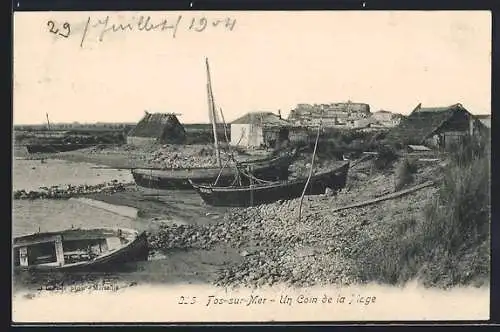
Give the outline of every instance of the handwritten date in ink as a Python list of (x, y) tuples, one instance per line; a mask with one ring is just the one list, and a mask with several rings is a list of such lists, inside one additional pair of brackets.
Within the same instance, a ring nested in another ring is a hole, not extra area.
[(189, 26), (189, 30), (192, 30), (197, 32), (201, 32), (205, 30), (210, 24), (214, 27), (216, 27), (222, 24), (224, 24), (225, 28), (229, 29), (231, 31), (233, 30), (236, 24), (236, 19), (227, 18), (224, 20), (220, 19), (209, 21), (206, 17), (203, 17), (199, 18), (192, 18)]
[[(65, 22), (61, 25), (63, 26), (56, 27), (56, 23), (54, 21), (50, 20), (47, 23), (48, 28), (50, 33), (61, 36), (65, 38), (68, 38), (71, 32), (71, 27), (69, 23)], [(63, 32), (60, 32), (60, 28), (61, 30)]]

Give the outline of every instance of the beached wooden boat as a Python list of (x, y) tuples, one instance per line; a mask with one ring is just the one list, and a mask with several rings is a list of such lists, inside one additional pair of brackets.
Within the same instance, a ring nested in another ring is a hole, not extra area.
[[(208, 168), (182, 168), (162, 170), (142, 169), (133, 169), (131, 170), (135, 183), (141, 187), (166, 190), (179, 189), (189, 190), (193, 189), (188, 179), (191, 179), (197, 183), (214, 183), (218, 177), (217, 184), (221, 186), (227, 186), (232, 184), (235, 178), (236, 173), (233, 167), (228, 167), (221, 169), (217, 167)], [(288, 169), (295, 157), (295, 153), (288, 153), (284, 155), (252, 161), (241, 162), (236, 166), (241, 169), (248, 169), (255, 177), (269, 181), (284, 180), (288, 178)]]
[(59, 143), (52, 143), (50, 144), (27, 144), (26, 147), (27, 151), (32, 154), (35, 153), (54, 153), (70, 151), (81, 149), (88, 147), (90, 145), (86, 144), (70, 143), (69, 144)]
[(124, 229), (100, 228), (96, 229), (72, 229), (56, 232), (37, 233), (14, 238), (13, 247), (14, 270), (71, 270), (97, 268), (132, 261), (147, 260), (148, 254), (148, 247), (146, 234), (130, 229)]
[[(270, 203), (280, 200), (288, 200), (300, 197), (307, 182), (307, 177), (288, 181), (279, 181), (271, 183), (261, 183), (249, 186), (227, 186), (229, 187), (205, 185), (197, 183), (193, 180), (189, 180), (195, 190), (201, 197), (205, 203), (215, 206), (221, 206), (244, 207)], [(313, 195), (324, 194), (327, 188), (335, 191), (345, 187), (349, 166), (349, 161), (344, 162), (340, 162), (338, 166), (334, 167), (330, 170), (312, 175), (306, 191), (306, 195)]]

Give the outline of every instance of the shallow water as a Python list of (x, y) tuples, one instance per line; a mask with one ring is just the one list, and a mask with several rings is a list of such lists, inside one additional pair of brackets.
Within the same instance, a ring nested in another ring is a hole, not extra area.
[(74, 185), (95, 185), (117, 179), (120, 182), (132, 182), (133, 178), (129, 170), (121, 170), (101, 168), (94, 168), (96, 165), (84, 163), (78, 163), (61, 160), (45, 160), (43, 164), (40, 160), (13, 159), (13, 166), (12, 174), (13, 182), (13, 190), (18, 190), (22, 189), (29, 190), (35, 190), (42, 186), (63, 185), (71, 184)]
[[(123, 227), (141, 230), (148, 230), (158, 227), (157, 224), (141, 218), (136, 219), (120, 215), (78, 200), (45, 200), (12, 200), (12, 236), (18, 236), (38, 232), (61, 230), (73, 227)], [(91, 184), (97, 184), (115, 179), (125, 182), (134, 181), (129, 172), (110, 169), (94, 169), (92, 164), (79, 163), (55, 160), (48, 160), (44, 165), (36, 160), (14, 160), (13, 175), (13, 189), (36, 189), (41, 186)], [(112, 274), (121, 279), (150, 283), (176, 282), (190, 280), (205, 280), (209, 277), (203, 271), (208, 269), (207, 274), (211, 273), (224, 257), (224, 252), (196, 252), (181, 250), (164, 254), (163, 259), (128, 264), (126, 271), (117, 271)], [(46, 276), (41, 276), (37, 278), (30, 275), (26, 280), (21, 276), (14, 276), (14, 293), (41, 283)], [(164, 197), (165, 209), (171, 208), (173, 213), (178, 213), (177, 209), (184, 209), (182, 194), (178, 194)]]
[(114, 227), (139, 228), (144, 227), (143, 223), (99, 208), (90, 206), (75, 200), (15, 200), (13, 203), (13, 208), (12, 212), (13, 216), (13, 236), (31, 233), (39, 231), (43, 232), (67, 229), (72, 227)]

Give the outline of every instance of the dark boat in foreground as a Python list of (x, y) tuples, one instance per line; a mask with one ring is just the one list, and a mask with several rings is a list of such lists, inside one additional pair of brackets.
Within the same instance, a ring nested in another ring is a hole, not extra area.
[(70, 151), (81, 149), (89, 146), (88, 144), (84, 144), (72, 143), (68, 144), (58, 143), (52, 143), (50, 144), (30, 144), (26, 145), (27, 152), (32, 154), (35, 153), (54, 153)]
[[(279, 200), (288, 200), (300, 197), (307, 182), (307, 177), (288, 181), (280, 181), (269, 183), (257, 184), (249, 186), (227, 186), (229, 187), (205, 185), (197, 183), (190, 179), (191, 184), (195, 190), (201, 197), (205, 203), (215, 206), (247, 207), (275, 202)], [(316, 195), (325, 193), (327, 187), (335, 191), (345, 187), (350, 162), (346, 162), (342, 162), (337, 166), (328, 171), (315, 174), (311, 178), (306, 191), (306, 195)]]
[(148, 247), (146, 234), (130, 229), (124, 229), (100, 228), (96, 229), (72, 229), (56, 232), (37, 233), (15, 238), (13, 246), (14, 254), (14, 271), (31, 270), (74, 270), (95, 268), (133, 261), (147, 260), (148, 254)]
[[(235, 173), (234, 166), (221, 169), (216, 167), (208, 168), (183, 168), (162, 170), (144, 169), (133, 169), (131, 170), (135, 183), (142, 187), (162, 190), (181, 189), (192, 190), (193, 188), (188, 180), (191, 179), (198, 183), (214, 183), (217, 179), (217, 184), (221, 186), (229, 186), (235, 181)], [(295, 153), (287, 153), (283, 155), (259, 160), (239, 162), (236, 167), (247, 170), (252, 173), (255, 177), (270, 181), (283, 180), (288, 179), (288, 169), (290, 165), (295, 157)]]

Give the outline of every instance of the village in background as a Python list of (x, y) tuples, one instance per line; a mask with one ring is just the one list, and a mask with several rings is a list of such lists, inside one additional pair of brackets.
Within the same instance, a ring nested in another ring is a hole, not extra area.
[[(287, 139), (292, 143), (306, 143), (315, 137), (315, 127), (321, 122), (325, 138), (343, 133), (353, 137), (357, 135), (362, 138), (364, 133), (379, 133), (417, 130), (424, 134), (442, 135), (443, 139), (440, 144), (451, 144), (473, 127), (465, 128), (458, 123), (456, 128), (440, 128), (449, 117), (453, 109), (458, 107), (465, 118), (479, 120), (482, 126), (491, 128), (491, 114), (473, 115), (458, 104), (444, 107), (423, 107), (419, 104), (408, 116), (383, 110), (371, 112), (369, 104), (349, 102), (322, 104), (298, 104), (296, 108), (290, 111), (287, 119), (282, 118), (280, 110), (273, 112), (250, 112), (224, 125), (219, 119), (218, 134), (223, 141), (227, 136), (231, 145), (249, 148), (273, 147), (279, 139)], [(204, 143), (213, 139), (211, 123), (182, 124), (176, 113), (152, 113), (145, 111), (144, 117), (137, 123), (103, 123), (81, 124), (77, 122), (71, 123), (50, 123), (47, 113), (47, 123), (36, 125), (14, 125), (14, 137), (16, 144), (43, 143), (38, 141), (48, 140), (47, 143), (60, 140), (67, 143), (78, 143), (91, 145), (100, 144), (122, 144), (141, 145), (154, 143), (171, 144), (189, 144)], [(401, 144), (427, 145), (431, 148), (436, 148), (438, 143), (435, 137), (433, 142), (429, 141), (430, 137), (414, 136), (408, 133), (406, 139), (400, 140)], [(402, 130), (392, 129), (398, 127)]]

